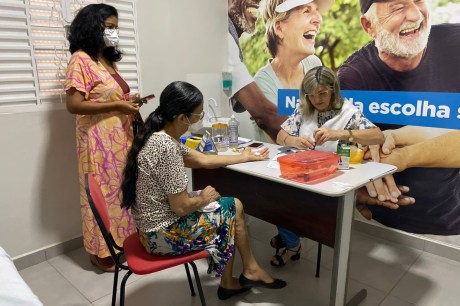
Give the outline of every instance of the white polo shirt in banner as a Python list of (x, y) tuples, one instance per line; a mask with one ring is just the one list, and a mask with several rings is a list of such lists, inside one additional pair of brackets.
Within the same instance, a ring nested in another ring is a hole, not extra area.
[(238, 46), (232, 36), (228, 33), (229, 58), (228, 67), (229, 72), (232, 74), (232, 96), (234, 95), (241, 89), (252, 82), (253, 82), (253, 78), (249, 73), (244, 63), (240, 60), (239, 55), (239, 50)]
[(244, 63), (239, 44), (239, 38), (236, 32), (236, 29), (229, 17), (228, 19), (228, 35), (227, 33), (228, 41), (228, 70), (232, 75), (232, 91), (231, 96), (233, 96), (240, 90), (247, 85), (253, 82), (253, 78), (249, 73)]

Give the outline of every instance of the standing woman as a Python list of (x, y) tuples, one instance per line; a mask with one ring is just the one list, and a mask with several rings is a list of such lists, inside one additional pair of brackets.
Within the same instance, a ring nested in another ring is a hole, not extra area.
[(86, 173), (95, 174), (106, 201), (111, 222), (112, 234), (119, 245), (135, 230), (131, 216), (127, 210), (122, 210), (120, 189), (122, 172), (125, 165), (125, 160), (133, 139), (133, 116), (139, 109), (139, 105), (133, 102), (138, 96), (130, 96), (130, 88), (118, 72), (115, 62), (120, 61), (122, 55), (118, 47), (118, 12), (114, 7), (104, 4), (92, 4), (81, 9), (70, 26), (68, 37), (70, 45), (71, 58), (67, 68), (65, 89), (67, 100), (67, 108), (70, 113), (77, 114), (76, 121), (77, 154), (79, 166), (80, 196), (84, 245), (93, 265), (105, 272), (113, 272), (115, 267), (89, 206), (85, 191), (84, 177)]

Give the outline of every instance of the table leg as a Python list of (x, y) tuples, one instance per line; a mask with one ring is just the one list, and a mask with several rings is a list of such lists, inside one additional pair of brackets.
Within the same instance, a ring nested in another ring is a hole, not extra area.
[(331, 283), (330, 306), (341, 306), (346, 304), (346, 296), (348, 276), (348, 270), (350, 246), (354, 207), (354, 199), (355, 191), (348, 191), (343, 197), (339, 198), (337, 217), (336, 237), (335, 241), (334, 252), (333, 267)]

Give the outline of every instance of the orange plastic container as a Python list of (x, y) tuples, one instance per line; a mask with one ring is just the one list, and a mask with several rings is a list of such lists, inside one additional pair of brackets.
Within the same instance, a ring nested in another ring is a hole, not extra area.
[(306, 182), (319, 179), (323, 179), (332, 174), (336, 171), (340, 157), (338, 154), (320, 151), (305, 151), (303, 152), (295, 153), (283, 156), (277, 159), (279, 163), (282, 177), (301, 182)]

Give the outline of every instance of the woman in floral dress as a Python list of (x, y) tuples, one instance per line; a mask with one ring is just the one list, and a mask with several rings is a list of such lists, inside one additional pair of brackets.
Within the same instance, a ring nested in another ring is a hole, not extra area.
[(78, 13), (70, 27), (69, 36), (71, 58), (68, 65), (65, 88), (67, 97), (67, 110), (76, 115), (76, 133), (80, 188), (80, 194), (84, 247), (89, 254), (91, 262), (102, 271), (109, 272), (114, 271), (115, 267), (89, 206), (85, 191), (84, 175), (88, 173), (93, 174), (100, 185), (107, 204), (111, 222), (112, 233), (117, 243), (121, 245), (124, 239), (135, 230), (130, 212), (121, 209), (121, 196), (120, 191), (122, 171), (125, 165), (125, 160), (133, 138), (133, 116), (139, 109), (139, 105), (132, 101), (139, 96), (130, 96), (129, 86), (120, 75), (115, 63), (121, 59), (121, 52), (117, 49), (118, 39), (118, 13), (114, 7), (104, 4), (93, 4), (85, 7)]

